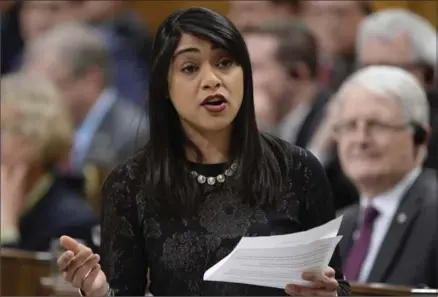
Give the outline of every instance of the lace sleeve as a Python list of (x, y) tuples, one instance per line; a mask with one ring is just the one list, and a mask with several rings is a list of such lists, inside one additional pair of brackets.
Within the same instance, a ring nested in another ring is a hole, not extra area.
[(146, 273), (147, 269), (146, 256), (144, 246), (144, 240), (138, 218), (136, 196), (136, 192), (139, 176), (136, 176), (133, 166), (125, 165), (121, 165), (112, 172), (106, 179), (103, 186), (102, 191), (101, 247), (102, 269), (105, 273), (111, 289), (115, 295), (126, 296), (131, 295), (144, 296), (146, 285)]
[[(302, 220), (307, 229), (309, 229), (322, 225), (335, 218), (335, 214), (333, 198), (331, 192), (331, 188), (327, 177), (321, 164), (313, 154), (307, 151), (304, 154), (303, 163), (304, 163), (302, 168), (306, 186), (306, 192), (305, 199), (303, 202)], [(336, 279), (339, 281), (338, 296), (346, 296), (350, 295), (350, 286), (344, 279), (342, 268), (340, 253), (337, 246), (330, 262), (329, 266), (336, 270)]]

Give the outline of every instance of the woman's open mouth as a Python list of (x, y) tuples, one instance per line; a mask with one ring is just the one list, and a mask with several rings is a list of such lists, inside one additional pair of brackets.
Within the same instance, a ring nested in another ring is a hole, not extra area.
[(223, 111), (226, 107), (227, 102), (225, 98), (221, 95), (216, 95), (214, 96), (210, 96), (205, 99), (201, 104), (202, 106), (210, 112), (215, 112), (215, 113)]

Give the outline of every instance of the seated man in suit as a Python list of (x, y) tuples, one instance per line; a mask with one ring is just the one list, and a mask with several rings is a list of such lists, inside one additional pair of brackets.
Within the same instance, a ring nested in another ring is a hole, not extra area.
[[(298, 20), (282, 19), (274, 21), (269, 21), (256, 25), (249, 26), (242, 29), (251, 59), (254, 81), (254, 97), (259, 127), (293, 144), (313, 150), (314, 138), (324, 126), (322, 122), (327, 104), (330, 100), (331, 94), (323, 89), (318, 80), (318, 48), (316, 39), (308, 28)], [(357, 201), (357, 192), (345, 178), (337, 163), (329, 161), (325, 167), (336, 199), (334, 204), (337, 209)], [(267, 108), (260, 108), (260, 103), (265, 104), (267, 100), (274, 106), (269, 112)], [(263, 125), (262, 120), (267, 120), (271, 126)]]
[(319, 46), (320, 54), (319, 79), (322, 84), (332, 91), (336, 91), (345, 79), (354, 71), (356, 58), (355, 51), (355, 40), (358, 29), (361, 23), (373, 10), (372, 1), (352, 0), (346, 1), (307, 0), (301, 1), (300, 14), (301, 19), (310, 27), (317, 38)]
[(438, 287), (437, 261), (438, 251), (437, 217), (438, 201), (437, 173), (431, 169), (422, 169), (421, 163), (426, 155), (429, 127), (429, 108), (425, 91), (412, 74), (398, 67), (392, 66), (369, 66), (355, 73), (344, 83), (335, 99), (335, 137), (338, 144), (338, 152), (342, 168), (355, 185), (360, 193), (360, 203), (348, 207), (341, 212), (344, 216), (340, 234), (344, 236), (340, 244), (341, 254), (344, 264), (344, 273), (349, 281), (376, 283), (376, 282), (400, 285)]
[(255, 97), (259, 96), (256, 92), (262, 92), (274, 106), (276, 113), (276, 121), (271, 132), (289, 142), (306, 148), (314, 133), (318, 129), (324, 108), (330, 97), (329, 93), (323, 90), (317, 81), (318, 51), (316, 40), (309, 29), (297, 20), (281, 19), (254, 25), (243, 28), (242, 32), (248, 47), (253, 70)]
[[(410, 11), (402, 9), (388, 9), (373, 13), (362, 22), (359, 31), (356, 42), (357, 46), (357, 60), (359, 67), (374, 65), (387, 65), (396, 66), (405, 69), (415, 76), (426, 91), (430, 107), (430, 124), (434, 123), (436, 117), (438, 119), (438, 98), (434, 79), (436, 76), (436, 66), (438, 62), (437, 43), (437, 32), (434, 26), (426, 19)], [(424, 167), (429, 168), (438, 169), (438, 164), (432, 153), (432, 148), (438, 140), (434, 137), (435, 133), (433, 130), (438, 128), (432, 124), (432, 130), (431, 140), (429, 144), (429, 156), (425, 158)]]
[(76, 131), (71, 159), (71, 165), (74, 170), (82, 170), (86, 164), (91, 164), (105, 170), (110, 170), (130, 156), (147, 141), (147, 121), (145, 112), (118, 94), (111, 79), (112, 75), (111, 61), (108, 49), (101, 35), (92, 29), (84, 25), (72, 23), (58, 26), (48, 31), (34, 40), (25, 55), (24, 71), (49, 78), (61, 91), (64, 99), (72, 115)]
[(78, 178), (61, 175), (55, 168), (68, 154), (71, 144), (73, 129), (68, 113), (64, 107), (58, 93), (50, 83), (34, 77), (14, 75), (1, 78), (1, 134), (2, 138), (1, 147), (1, 246), (5, 246), (34, 251), (44, 251), (49, 249), (52, 240), (64, 234), (80, 239), (92, 246), (91, 231), (92, 227), (98, 224), (98, 217), (86, 203), (83, 190), (84, 186), (82, 180)]

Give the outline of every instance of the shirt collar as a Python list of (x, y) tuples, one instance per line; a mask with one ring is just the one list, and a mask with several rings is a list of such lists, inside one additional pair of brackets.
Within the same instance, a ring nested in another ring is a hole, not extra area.
[(392, 216), (396, 211), (404, 194), (405, 194), (415, 181), (422, 172), (422, 168), (416, 168), (411, 171), (398, 183), (391, 189), (371, 199), (367, 197), (361, 197), (360, 204), (362, 210), (366, 208), (371, 205), (378, 210), (380, 215), (387, 216)]

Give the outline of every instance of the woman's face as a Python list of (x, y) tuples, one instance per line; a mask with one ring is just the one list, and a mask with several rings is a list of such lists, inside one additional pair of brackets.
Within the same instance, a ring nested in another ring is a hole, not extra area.
[(169, 71), (169, 89), (170, 99), (179, 115), (183, 126), (187, 132), (193, 129), (200, 132), (211, 132), (220, 131), (230, 127), (238, 112), (242, 103), (244, 90), (243, 77), (243, 70), (233, 59), (225, 49), (215, 47), (209, 42), (187, 34), (183, 34), (175, 52)]

